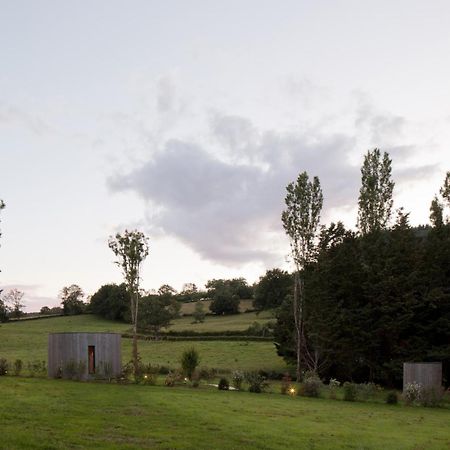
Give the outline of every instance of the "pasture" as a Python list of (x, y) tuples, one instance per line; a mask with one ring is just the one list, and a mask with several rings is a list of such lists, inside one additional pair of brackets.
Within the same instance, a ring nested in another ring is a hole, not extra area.
[[(282, 372), (286, 370), (286, 366), (282, 358), (277, 355), (273, 343), (269, 341), (260, 342), (244, 341), (139, 341), (139, 351), (144, 362), (165, 366), (173, 369), (179, 367), (179, 360), (183, 351), (187, 348), (194, 346), (200, 354), (202, 367), (214, 368), (226, 373), (236, 369), (245, 370), (260, 370)], [(127, 324), (107, 320), (91, 315), (81, 315), (77, 316), (66, 316), (36, 320), (20, 321), (0, 324), (0, 356), (12, 362), (16, 359), (20, 359), (25, 362), (35, 360), (47, 360), (47, 340), (48, 333), (73, 331), (86, 332), (100, 331), (119, 332), (125, 332), (131, 327)], [(246, 313), (233, 316), (217, 317), (207, 316), (204, 326), (208, 329), (217, 329), (222, 323), (229, 323), (235, 320), (236, 327), (247, 325), (241, 317), (253, 314), (248, 320), (252, 323), (254, 313)], [(124, 363), (131, 359), (131, 339), (122, 339), (122, 359)], [(213, 326), (208, 320), (212, 318)], [(226, 329), (226, 325), (221, 325)]]

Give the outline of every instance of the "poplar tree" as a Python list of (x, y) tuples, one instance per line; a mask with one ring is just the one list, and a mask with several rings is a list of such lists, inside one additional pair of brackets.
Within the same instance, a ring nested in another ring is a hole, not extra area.
[(306, 171), (298, 175), (296, 183), (292, 182), (286, 187), (287, 193), (285, 200), (286, 208), (282, 213), (282, 221), (284, 229), (290, 240), (291, 254), (295, 268), (294, 281), (293, 309), (295, 328), (296, 358), (296, 374), (298, 382), (301, 377), (302, 353), (304, 330), (304, 316), (305, 288), (301, 272), (309, 262), (313, 259), (315, 244), (323, 201), (323, 196), (319, 179), (315, 176), (311, 182)]
[(440, 190), (440, 193), (442, 197), (447, 203), (450, 208), (450, 171), (447, 171), (444, 181), (443, 185)]
[[(450, 171), (448, 171), (444, 180), (444, 182), (439, 192), (441, 196), (442, 202), (436, 194), (431, 202), (430, 209), (430, 221), (434, 227), (439, 228), (444, 225), (444, 214), (445, 202), (450, 208)], [(448, 217), (447, 220), (448, 223)]]
[(430, 207), (430, 220), (433, 226), (437, 228), (439, 228), (444, 224), (443, 215), (443, 206), (436, 195), (435, 196), (432, 201)]
[(375, 148), (374, 150), (368, 151), (364, 158), (363, 166), (361, 168), (361, 185), (358, 203), (359, 207), (357, 225), (361, 233), (365, 235), (378, 230), (385, 229), (390, 219), (393, 203), (392, 195), (395, 183), (391, 179), (391, 160), (387, 152), (384, 152), (382, 157), (379, 149)]
[[(0, 213), (3, 208), (4, 210), (5, 205), (4, 201), (0, 199)], [(1, 236), (1, 229), (0, 231), (0, 238)], [(2, 289), (0, 289), (0, 294), (2, 291)]]
[(149, 251), (148, 243), (148, 239), (143, 233), (136, 230), (132, 231), (125, 230), (123, 234), (118, 233), (113, 237), (109, 238), (108, 244), (118, 259), (115, 263), (121, 268), (129, 294), (131, 299), (130, 306), (133, 329), (133, 346), (132, 355), (135, 375), (139, 372), (138, 361), (137, 332), (139, 299), (140, 297), (139, 289), (141, 264), (147, 256)]

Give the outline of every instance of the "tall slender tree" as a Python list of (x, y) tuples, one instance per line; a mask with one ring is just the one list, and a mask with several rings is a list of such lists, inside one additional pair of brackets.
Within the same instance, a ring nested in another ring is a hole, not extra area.
[(443, 185), (440, 190), (440, 193), (444, 200), (447, 202), (448, 206), (450, 206), (450, 171), (447, 171), (444, 181)]
[(436, 194), (432, 201), (430, 207), (430, 220), (433, 226), (437, 228), (441, 227), (444, 223), (443, 216), (443, 205), (439, 200)]
[(361, 169), (361, 185), (358, 205), (359, 205), (357, 226), (363, 235), (386, 228), (391, 216), (393, 202), (392, 198), (394, 183), (391, 178), (391, 160), (387, 152), (384, 152), (382, 157), (379, 149), (375, 148), (374, 150), (368, 151), (364, 158), (363, 165)]
[[(1, 211), (1, 210), (5, 208), (5, 204), (3, 200), (0, 199), (0, 213)], [(0, 231), (0, 238), (1, 236), (1, 229)], [(0, 289), (0, 294), (2, 291), (2, 289)]]
[(315, 243), (323, 201), (323, 196), (319, 179), (315, 176), (311, 182), (306, 171), (298, 175), (297, 182), (292, 182), (286, 187), (287, 193), (285, 200), (286, 208), (282, 214), (282, 221), (284, 229), (290, 240), (291, 254), (295, 269), (294, 282), (293, 310), (295, 326), (296, 358), (296, 371), (297, 381), (301, 378), (303, 335), (304, 316), (303, 312), (305, 299), (305, 288), (301, 272), (312, 259), (314, 254)]
[(125, 230), (123, 234), (118, 233), (113, 237), (109, 238), (108, 244), (118, 259), (116, 263), (121, 269), (130, 295), (131, 301), (130, 308), (133, 327), (133, 347), (132, 354), (135, 376), (139, 371), (138, 363), (137, 330), (138, 318), (138, 310), (140, 294), (139, 289), (141, 264), (147, 256), (149, 251), (148, 238), (141, 232), (136, 230), (132, 231)]
[[(450, 207), (450, 171), (448, 171), (444, 180), (444, 182), (439, 192), (440, 194), (440, 198), (436, 194), (431, 202), (430, 209), (430, 221), (434, 227), (439, 228), (444, 225), (444, 210), (446, 207)], [(447, 224), (449, 220), (447, 216)]]

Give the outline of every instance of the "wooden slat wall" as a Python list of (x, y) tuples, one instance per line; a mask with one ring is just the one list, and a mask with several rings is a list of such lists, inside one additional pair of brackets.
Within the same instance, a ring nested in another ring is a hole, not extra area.
[[(53, 378), (59, 375), (60, 368), (64, 368), (69, 361), (84, 361), (86, 366), (85, 372), (81, 378), (85, 380), (102, 375), (103, 364), (107, 363), (111, 364), (112, 376), (120, 375), (122, 362), (121, 357), (121, 335), (117, 333), (51, 333), (48, 338), (48, 376)], [(95, 346), (96, 375), (88, 375), (88, 346)]]
[(408, 383), (420, 383), (425, 388), (440, 388), (442, 385), (442, 363), (438, 362), (434, 362), (430, 363), (404, 363), (403, 368), (403, 390)]

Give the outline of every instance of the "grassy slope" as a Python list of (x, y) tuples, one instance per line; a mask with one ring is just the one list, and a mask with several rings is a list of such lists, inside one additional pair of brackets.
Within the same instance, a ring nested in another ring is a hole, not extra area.
[[(244, 312), (253, 310), (253, 300), (247, 299), (245, 300), (241, 300), (239, 306), (239, 308), (240, 312)], [(181, 313), (184, 314), (191, 314), (194, 312), (195, 308), (196, 302), (188, 302), (182, 304)], [(204, 307), (204, 311), (208, 313), (210, 312), (209, 307), (211, 303), (211, 300), (203, 300), (202, 303)]]
[(187, 316), (175, 320), (168, 330), (179, 331), (211, 332), (232, 331), (240, 331), (245, 330), (255, 322), (263, 324), (270, 320), (273, 320), (272, 313), (265, 311), (258, 314), (255, 312), (250, 312), (242, 314), (223, 316), (206, 316), (204, 323), (192, 323), (194, 318)]
[(319, 399), (294, 398), (270, 394), (253, 394), (242, 392), (225, 392), (203, 388), (198, 389), (115, 385), (49, 380), (0, 377), (1, 402), (0, 421), (2, 428), (1, 448), (57, 449), (76, 448), (105, 448), (138, 449), (144, 448), (177, 449), (288, 449), (293, 448), (318, 449), (444, 449), (450, 446), (448, 427), (450, 414), (448, 410), (403, 407), (364, 403), (350, 403)]
[[(216, 341), (194, 342), (170, 342), (164, 341), (156, 342), (140, 341), (139, 348), (143, 361), (175, 368), (179, 366), (179, 359), (184, 349), (193, 346), (199, 351), (201, 358), (201, 366), (217, 368), (221, 370), (232, 370), (236, 369), (247, 370), (263, 369), (267, 370), (284, 371), (285, 365), (282, 359), (276, 355), (272, 342), (236, 342)], [(38, 359), (47, 360), (47, 335), (51, 332), (78, 331), (106, 331), (121, 332), (128, 329), (129, 325), (102, 319), (89, 315), (62, 317), (38, 320), (8, 323), (0, 325), (0, 356), (12, 361), (18, 358), (25, 362)], [(131, 350), (131, 339), (122, 339), (122, 354), (124, 362), (130, 360)], [(236, 315), (234, 320), (240, 320), (241, 315)], [(225, 317), (216, 319), (229, 319)]]

